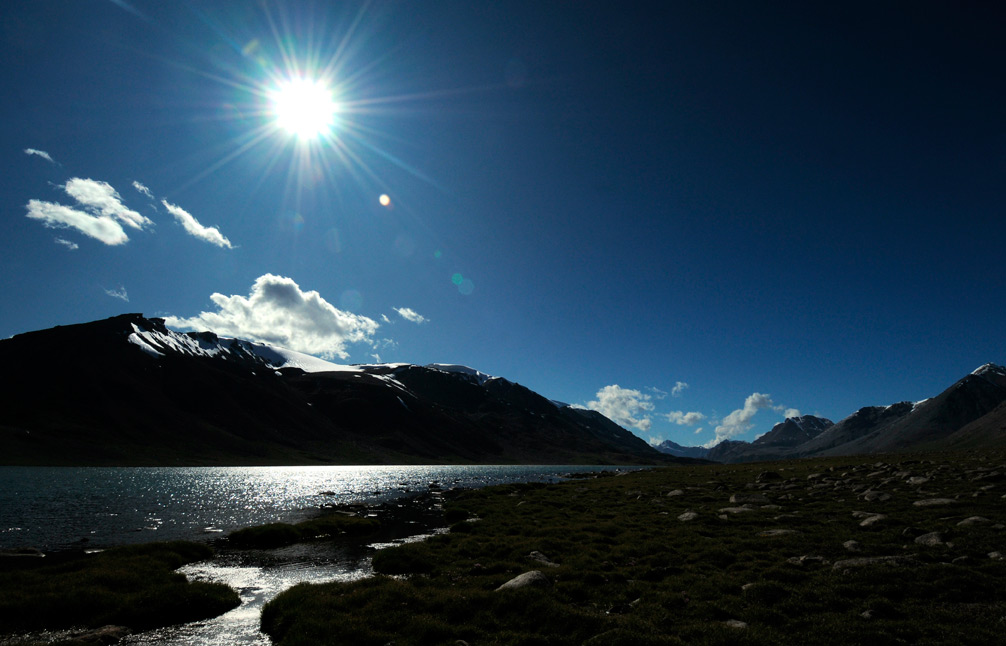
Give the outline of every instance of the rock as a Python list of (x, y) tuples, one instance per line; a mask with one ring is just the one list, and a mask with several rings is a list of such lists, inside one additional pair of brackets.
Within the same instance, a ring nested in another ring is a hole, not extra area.
[(739, 514), (746, 513), (754, 511), (754, 509), (747, 507), (742, 506), (740, 507), (732, 507), (722, 508), (717, 511), (722, 514)]
[(908, 484), (917, 486), (929, 482), (930, 479), (928, 477), (917, 476), (911, 477), (907, 479)]
[(131, 629), (123, 626), (108, 625), (103, 627), (72, 634), (67, 640), (61, 643), (67, 646), (104, 646), (118, 643), (124, 637), (132, 633)]
[(765, 537), (771, 537), (787, 535), (794, 534), (799, 534), (800, 532), (796, 530), (790, 529), (772, 529), (770, 530), (762, 531), (757, 535)]
[(948, 498), (934, 498), (932, 499), (926, 499), (913, 502), (913, 506), (920, 507), (941, 506), (954, 504), (958, 501)]
[(861, 544), (857, 541), (853, 540), (850, 540), (843, 543), (843, 547), (847, 550), (853, 552), (859, 552), (862, 548)]
[(767, 471), (759, 473), (756, 477), (756, 482), (760, 483), (778, 481), (783, 479), (779, 473), (772, 471)]
[(532, 551), (528, 556), (528, 558), (539, 563), (548, 567), (557, 567), (560, 565), (552, 561), (539, 551)]
[(848, 559), (837, 561), (833, 564), (833, 570), (842, 570), (851, 568), (864, 567), (879, 565), (899, 566), (911, 564), (915, 561), (915, 555), (894, 555), (896, 556), (874, 557), (864, 557)]
[(891, 499), (890, 494), (883, 492), (872, 490), (870, 490), (861, 495), (861, 498), (865, 501), (873, 502), (874, 501), (885, 502)]
[(924, 534), (915, 538), (914, 541), (917, 544), (929, 546), (935, 546), (944, 544), (942, 535), (938, 532), (933, 532)]
[(957, 526), (970, 526), (979, 524), (983, 524), (991, 522), (990, 519), (979, 516), (972, 516), (957, 523)]
[(887, 519), (887, 516), (883, 514), (877, 514), (869, 516), (860, 522), (859, 526), (865, 528), (871, 527), (882, 521)]
[(1003, 560), (1003, 557), (1004, 558), (1002, 553), (998, 551), (994, 551), (987, 554), (988, 558), (992, 560)]
[(728, 502), (735, 504), (743, 504), (747, 503), (762, 504), (768, 504), (770, 501), (765, 495), (757, 493), (748, 493), (744, 494), (732, 494)]
[(520, 589), (526, 587), (551, 587), (551, 581), (541, 571), (533, 570), (517, 576), (498, 587), (496, 591)]
[(684, 491), (680, 489), (676, 489), (666, 494), (667, 497), (675, 497), (684, 495)]
[(824, 565), (829, 564), (827, 560), (820, 556), (815, 556), (805, 555), (798, 557), (792, 557), (786, 560), (788, 564), (800, 566), (809, 565)]
[(725, 626), (736, 629), (741, 630), (748, 628), (748, 623), (735, 619), (731, 619), (723, 622)]
[(677, 517), (679, 521), (685, 522), (693, 520), (699, 516), (699, 514), (693, 511), (686, 511)]

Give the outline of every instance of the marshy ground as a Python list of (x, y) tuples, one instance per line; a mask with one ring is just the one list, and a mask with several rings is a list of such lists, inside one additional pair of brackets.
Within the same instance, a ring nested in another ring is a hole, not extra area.
[[(871, 457), (659, 469), (552, 485), (510, 485), (461, 492), (450, 496), (446, 509), (451, 533), (380, 552), (373, 559), (378, 576), (357, 582), (297, 586), (280, 595), (263, 611), (263, 627), (280, 646), (308, 644), (410, 645), (429, 644), (597, 645), (610, 644), (997, 644), (1006, 625), (1006, 460), (1002, 454)], [(500, 589), (508, 581), (531, 572), (516, 586)]]

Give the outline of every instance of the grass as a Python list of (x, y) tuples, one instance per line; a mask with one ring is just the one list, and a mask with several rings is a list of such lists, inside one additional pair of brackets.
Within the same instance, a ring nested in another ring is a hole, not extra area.
[[(262, 626), (278, 646), (309, 644), (422, 645), (454, 644), (458, 640), (485, 645), (746, 644), (895, 644), (944, 645), (997, 643), (1006, 624), (1006, 561), (988, 556), (1006, 550), (1006, 457), (998, 453), (824, 459), (768, 464), (666, 468), (554, 485), (509, 485), (466, 491), (450, 498), (446, 512), (452, 532), (379, 552), (373, 562), (377, 576), (363, 581), (296, 586), (275, 598), (263, 611)], [(496, 592), (496, 588), (516, 575), (535, 569), (545, 573), (552, 585)], [(895, 565), (842, 563), (852, 558), (911, 556)], [(746, 504), (729, 500), (734, 495), (762, 495), (739, 514), (723, 510)], [(939, 531), (941, 544), (922, 545), (914, 538)], [(916, 506), (913, 502), (935, 498), (952, 498), (950, 505)], [(864, 514), (882, 514), (887, 517), (863, 528)], [(537, 551), (558, 566), (545, 565), (529, 556)], [(698, 513), (693, 521), (678, 520), (685, 511)], [(973, 515), (989, 521), (958, 525)], [(769, 481), (763, 472), (774, 472), (782, 477)]]
[(295, 524), (281, 523), (274, 523), (237, 530), (228, 535), (227, 540), (230, 546), (243, 549), (271, 549), (313, 540), (322, 540), (340, 537), (364, 536), (375, 533), (381, 526), (378, 520), (332, 513)]
[(185, 564), (210, 558), (212, 551), (208, 546), (189, 542), (169, 542), (120, 547), (93, 554), (83, 554), (50, 562), (50, 557), (5, 563), (0, 574), (0, 634), (7, 633), (80, 627), (94, 628), (112, 624), (127, 626), (134, 630), (142, 630), (213, 617), (239, 605), (238, 593), (223, 584), (187, 581), (185, 576), (173, 571)]

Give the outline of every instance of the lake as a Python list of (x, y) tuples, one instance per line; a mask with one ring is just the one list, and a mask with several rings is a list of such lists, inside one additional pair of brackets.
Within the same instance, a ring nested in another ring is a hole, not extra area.
[(279, 521), (295, 522), (317, 512), (323, 505), (380, 502), (428, 491), (431, 483), (443, 488), (475, 487), (512, 482), (553, 482), (570, 473), (601, 470), (608, 467), (518, 465), (484, 466), (313, 466), (291, 467), (0, 467), (0, 548), (34, 547), (46, 551), (176, 539), (201, 540), (216, 538), (236, 528)]

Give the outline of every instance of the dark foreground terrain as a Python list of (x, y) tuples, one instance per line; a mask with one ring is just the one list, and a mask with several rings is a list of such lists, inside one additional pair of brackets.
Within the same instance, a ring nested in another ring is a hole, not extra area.
[(431, 644), (567, 645), (640, 644), (997, 644), (1006, 623), (1006, 527), (1006, 457), (1002, 454), (934, 455), (841, 458), (740, 465), (668, 468), (554, 485), (512, 485), (461, 492), (446, 507), (451, 533), (377, 553), (373, 567), (384, 574), (360, 582), (297, 586), (280, 595), (263, 611), (263, 628), (281, 646), (308, 644), (408, 645)]
[[(376, 577), (352, 583), (304, 584), (284, 592), (264, 608), (261, 626), (279, 646), (332, 644), (375, 645), (533, 645), (894, 644), (943, 645), (999, 643), (1006, 616), (1006, 453), (973, 453), (851, 457), (751, 464), (678, 467), (596, 476), (555, 485), (509, 485), (437, 494), (451, 532), (375, 553)], [(210, 554), (208, 547), (189, 544), (163, 544), (106, 551), (83, 570), (73, 563), (8, 567), (0, 576), (0, 632), (119, 623), (134, 629), (219, 614), (237, 602), (233, 592), (221, 586), (187, 584), (169, 569)], [(345, 509), (296, 525), (274, 524), (233, 533), (220, 547), (267, 550), (299, 541), (360, 540), (368, 542), (393, 519), (363, 508)], [(438, 514), (440, 505), (417, 498), (413, 511)], [(77, 643), (112, 643), (111, 638)]]

